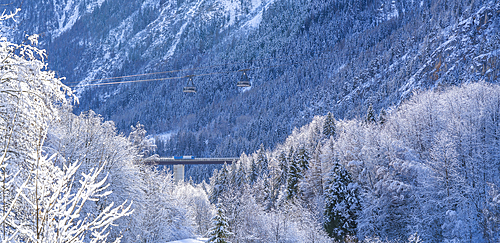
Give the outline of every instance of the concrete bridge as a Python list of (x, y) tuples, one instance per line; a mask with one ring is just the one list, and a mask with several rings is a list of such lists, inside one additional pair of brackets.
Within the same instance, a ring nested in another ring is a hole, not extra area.
[(236, 157), (226, 158), (196, 158), (193, 156), (181, 156), (179, 157), (164, 157), (148, 158), (145, 160), (145, 164), (152, 165), (173, 165), (174, 181), (184, 181), (184, 165), (209, 164), (232, 164), (240, 159)]

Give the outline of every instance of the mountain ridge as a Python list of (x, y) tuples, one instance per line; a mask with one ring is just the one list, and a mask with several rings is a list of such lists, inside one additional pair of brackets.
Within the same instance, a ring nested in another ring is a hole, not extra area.
[[(25, 3), (19, 27), (27, 32), (48, 31), (57, 18), (42, 14), (44, 9), (68, 9), (53, 16), (64, 16), (63, 26), (73, 24), (66, 31), (42, 37), (41, 45), (48, 50), (50, 68), (67, 77), (66, 83), (72, 87), (77, 82), (87, 83), (118, 81), (157, 80), (149, 82), (79, 88), (80, 105), (75, 108), (76, 112), (92, 109), (115, 122), (121, 131), (126, 132), (139, 120), (151, 134), (175, 133), (168, 140), (158, 140), (159, 153), (165, 155), (192, 154), (198, 156), (239, 156), (242, 152), (251, 153), (263, 144), (270, 149), (283, 140), (295, 129), (310, 122), (315, 115), (323, 115), (330, 111), (339, 119), (364, 116), (370, 103), (377, 111), (396, 106), (415, 92), (482, 80), (498, 83), (498, 49), (499, 3), (495, 1), (347, 1), (225, 1), (208, 0), (200, 1), (132, 1), (125, 5), (115, 0), (99, 1), (57, 1), (40, 7), (37, 2)], [(251, 69), (249, 74), (253, 86), (249, 89), (236, 88), (240, 69)], [(187, 75), (195, 75), (194, 81), (199, 91), (194, 96), (181, 93)], [(165, 73), (138, 77), (104, 80), (96, 79), (157, 72)], [(74, 23), (70, 13), (77, 11), (82, 14)]]

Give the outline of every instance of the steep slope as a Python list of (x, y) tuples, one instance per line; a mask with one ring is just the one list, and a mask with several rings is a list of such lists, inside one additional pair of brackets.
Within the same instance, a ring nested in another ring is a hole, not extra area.
[[(170, 139), (158, 144), (160, 153), (165, 155), (188, 154), (199, 156), (233, 156), (254, 151), (262, 142), (267, 148), (283, 141), (293, 128), (307, 123), (316, 115), (332, 111), (337, 118), (363, 116), (371, 102), (377, 110), (399, 103), (414, 91), (482, 80), (498, 82), (499, 16), (500, 7), (498, 1), (388, 1), (384, 0), (366, 1), (297, 1), (285, 0), (267, 1), (191, 0), (180, 1), (140, 0), (123, 2), (117, 0), (75, 1), (24, 2), (16, 29), (32, 33), (42, 33), (42, 46), (48, 50), (51, 69), (59, 71), (69, 85), (130, 81), (134, 83), (79, 87), (80, 104), (75, 112), (93, 109), (108, 119), (114, 120), (123, 132), (139, 120), (153, 134), (169, 133)], [(235, 84), (241, 74), (238, 70), (247, 68), (253, 85), (250, 89), (237, 88)], [(188, 75), (195, 75), (194, 81), (199, 93), (185, 94), (181, 92)], [(129, 76), (125, 78), (97, 80), (116, 76)], [(145, 76), (130, 76), (145, 73), (157, 73)]]

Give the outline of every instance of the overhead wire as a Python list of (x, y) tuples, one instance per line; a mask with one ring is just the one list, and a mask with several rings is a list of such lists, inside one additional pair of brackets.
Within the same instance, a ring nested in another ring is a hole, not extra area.
[[(129, 83), (146, 82), (163, 80), (180, 79), (185, 78), (188, 76), (175, 77), (171, 77), (151, 79), (146, 79), (125, 81), (109, 82), (105, 83), (83, 84), (79, 84), (82, 82), (93, 82), (98, 81), (120, 79), (146, 76), (162, 74), (170, 73), (194, 71), (213, 68), (223, 66), (229, 66), (238, 65), (256, 62), (260, 61), (273, 60), (271, 59), (280, 60), (285, 59), (296, 56), (305, 55), (303, 54), (296, 54), (280, 57), (272, 57), (266, 58), (254, 59), (250, 61), (238, 62), (226, 63), (200, 67), (196, 68), (181, 69), (147, 73), (130, 75), (117, 76), (98, 79), (87, 80), (71, 82), (66, 82), (66, 84), (73, 84), (78, 83), (78, 85), (68, 86), (74, 88), (75, 87), (98, 86)], [(216, 72), (201, 74), (189, 75), (193, 77), (227, 73), (234, 72), (238, 72), (242, 70), (233, 70), (231, 71)], [(248, 70), (265, 69), (296, 64), (299, 62), (295, 63), (263, 67), (245, 68)]]
[[(124, 84), (131, 83), (148, 82), (168, 80), (188, 78), (189, 77), (197, 77), (215, 75), (220, 74), (224, 74), (234, 72), (239, 72), (243, 70), (236, 70), (217, 72), (205, 73), (192, 75), (188, 75), (175, 77), (169, 77), (150, 79), (132, 80), (112, 82), (103, 83), (85, 84), (80, 84), (68, 87), (74, 88), (78, 87), (101, 86), (109, 85)], [(274, 68), (298, 64), (301, 62), (294, 62), (290, 63), (263, 67), (258, 67), (248, 68), (244, 69), (249, 71), (253, 70)], [(157, 72), (153, 74), (164, 73), (173, 72), (175, 71), (167, 71), (163, 72)], [(140, 75), (128, 75), (123, 77), (135, 77)], [(122, 78), (120, 77), (112, 77), (115, 79)], [(328, 59), (326, 58), (320, 58), (319, 60)]]
[(227, 71), (223, 72), (216, 72), (201, 74), (193, 75), (189, 75), (177, 77), (170, 77), (151, 79), (134, 80), (122, 81), (104, 83), (86, 84), (71, 86), (68, 86), (72, 88), (77, 87), (98, 86), (111, 85), (118, 84), (133, 83), (144, 82), (148, 82), (166, 80), (181, 79), (191, 77), (202, 76), (206, 76), (231, 72), (238, 72), (236, 71)]

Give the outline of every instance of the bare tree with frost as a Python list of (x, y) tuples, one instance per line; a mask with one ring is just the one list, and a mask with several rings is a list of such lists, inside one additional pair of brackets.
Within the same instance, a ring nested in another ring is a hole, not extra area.
[[(55, 78), (55, 73), (47, 70), (45, 51), (34, 47), (38, 41), (38, 35), (26, 36), (30, 44), (13, 44), (4, 37), (0, 37), (0, 138), (1, 155), (0, 160), (0, 225), (1, 229), (0, 238), (2, 242), (106, 242), (109, 229), (113, 222), (119, 218), (130, 214), (130, 204), (126, 202), (116, 207), (110, 202), (99, 214), (91, 216), (81, 213), (86, 204), (111, 194), (105, 185), (106, 177), (97, 180), (104, 167), (98, 165), (87, 173), (75, 174), (81, 163), (62, 163), (60, 167), (55, 165), (55, 156), (44, 150), (44, 142), (47, 135), (49, 123), (60, 120), (60, 109), (69, 105), (70, 101), (67, 97), (73, 97), (70, 89), (61, 83), (61, 79)], [(5, 21), (13, 17), (19, 10), (13, 13), (0, 16), (0, 21)]]

